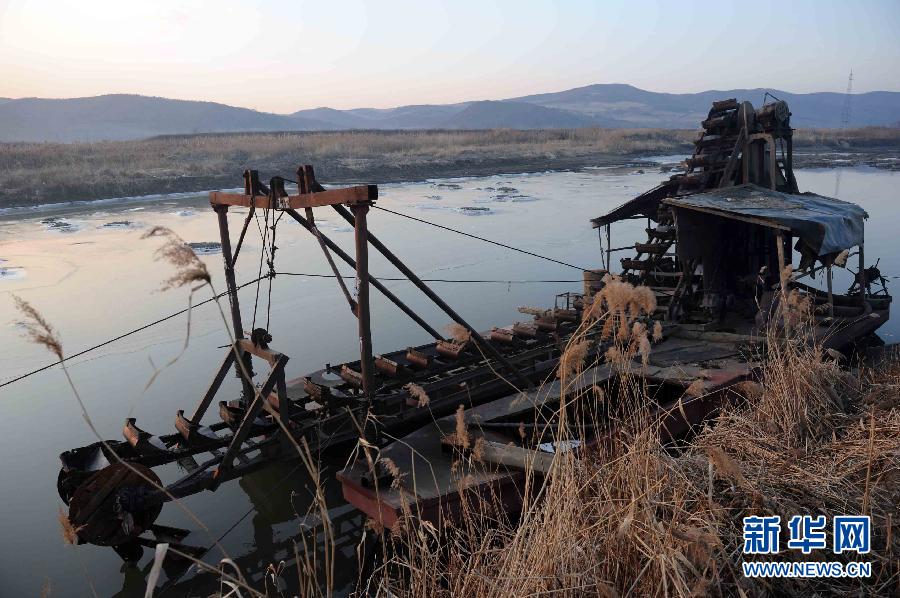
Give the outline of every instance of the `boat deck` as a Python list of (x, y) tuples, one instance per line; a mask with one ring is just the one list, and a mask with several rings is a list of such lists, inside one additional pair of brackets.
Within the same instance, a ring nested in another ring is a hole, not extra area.
[[(378, 456), (382, 463), (390, 459), (391, 467), (376, 467), (375, 475), (363, 456), (338, 475), (346, 500), (386, 527), (393, 528), (406, 512), (437, 524), (442, 517), (453, 517), (463, 506), (463, 496), (468, 490), (501, 501), (507, 511), (515, 511), (520, 505), (525, 488), (526, 464), (539, 473), (545, 468), (556, 445), (547, 436), (531, 443), (534, 448), (521, 448), (520, 426), (534, 426), (536, 414), (559, 409), (560, 381), (556, 380), (531, 391), (510, 395), (464, 411), (463, 416), (471, 444), (479, 438), (494, 454), (482, 459), (463, 459), (452, 443), (457, 431), (456, 415), (437, 419), (382, 449)], [(660, 424), (662, 437), (667, 440), (681, 435), (716, 412), (724, 400), (728, 387), (752, 376), (756, 364), (746, 358), (749, 338), (739, 335), (718, 335), (718, 341), (707, 340), (715, 334), (687, 333), (697, 338), (683, 338), (676, 332), (653, 348), (647, 367), (635, 363), (633, 372), (651, 386), (667, 386), (677, 389), (678, 399), (650, 406), (651, 418)], [(592, 387), (613, 383), (618, 374), (614, 365), (604, 364), (586, 370), (567, 386), (567, 396), (594, 396), (589, 392)], [(596, 443), (608, 430), (592, 438), (583, 439), (587, 444)], [(684, 393), (693, 383), (692, 396)]]

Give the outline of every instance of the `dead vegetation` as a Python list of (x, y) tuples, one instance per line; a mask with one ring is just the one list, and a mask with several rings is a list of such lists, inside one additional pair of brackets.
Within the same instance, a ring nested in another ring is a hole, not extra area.
[(840, 130), (823, 128), (798, 129), (794, 136), (794, 143), (804, 146), (839, 147), (846, 145), (853, 147), (882, 146), (896, 146), (900, 140), (900, 127), (877, 127), (873, 126)]
[(422, 386), (411, 382), (411, 383), (406, 384), (404, 388), (408, 391), (411, 397), (417, 399), (417, 405), (420, 407), (426, 407), (430, 402), (430, 398)]
[(79, 528), (76, 528), (71, 522), (68, 516), (64, 510), (60, 507), (57, 518), (60, 525), (62, 538), (67, 545), (76, 545), (78, 542), (78, 535)]
[(469, 342), (471, 335), (470, 331), (459, 323), (452, 323), (445, 326), (445, 330), (450, 338), (458, 343), (465, 343)]
[(498, 130), (480, 131), (434, 131), (259, 133), (159, 137), (145, 140), (64, 144), (54, 143), (0, 143), (0, 206), (27, 205), (31, 203), (91, 199), (186, 191), (196, 191), (235, 186), (235, 174), (248, 167), (258, 168), (265, 179), (273, 175), (292, 176), (299, 161), (316, 164), (320, 180), (334, 182), (365, 180), (372, 183), (403, 180), (420, 180), (431, 177), (495, 172), (497, 168), (531, 170), (610, 162), (603, 157), (620, 156), (636, 152), (667, 152), (685, 148), (694, 135), (693, 131), (580, 129), (535, 131)]
[[(795, 328), (788, 342), (773, 328), (768, 335), (769, 356), (762, 367), (763, 386), (749, 380), (735, 386), (736, 401), (712, 424), (678, 447), (662, 446), (658, 430), (648, 428), (640, 406), (647, 403), (641, 382), (626, 371), (616, 401), (595, 389), (589, 396), (609, 402), (619, 426), (614, 442), (578, 459), (569, 452), (558, 453), (553, 473), (542, 483), (533, 483), (520, 517), (510, 519), (494, 501), (467, 493), (460, 522), (439, 528), (410, 519), (392, 535), (393, 555), (369, 581), (368, 589), (399, 596), (707, 596), (781, 596), (896, 595), (900, 582), (900, 528), (896, 507), (900, 502), (900, 361), (877, 369), (851, 372), (824, 356), (820, 348), (804, 341), (803, 331)], [(784, 549), (774, 560), (872, 561), (872, 576), (867, 579), (753, 579), (744, 577), (742, 546), (743, 516), (780, 515), (783, 519), (801, 515), (869, 514), (872, 518), (872, 554), (864, 555), (804, 554)], [(639, 291), (608, 283), (608, 295), (589, 312), (596, 326), (615, 321), (603, 335), (618, 340), (612, 360), (624, 365), (640, 351), (631, 335), (647, 339), (647, 327), (634, 325), (642, 310), (628, 311), (642, 300)], [(560, 377), (570, 381), (593, 364), (583, 364), (585, 337), (577, 334), (567, 348)], [(459, 413), (456, 437), (466, 433)], [(693, 394), (702, 394), (702, 378)]]
[[(677, 153), (689, 150), (697, 132), (688, 130), (586, 128), (567, 130), (402, 131), (373, 132), (245, 133), (162, 137), (132, 141), (76, 143), (0, 143), (0, 204), (4, 207), (45, 202), (81, 200), (234, 187), (236, 174), (249, 167), (259, 168), (264, 179), (275, 174), (292, 176), (299, 161), (316, 164), (320, 180), (334, 182), (365, 180), (372, 183), (471, 174), (539, 170), (620, 163), (630, 155), (652, 153)], [(839, 146), (848, 142), (854, 146), (900, 146), (900, 129), (876, 127), (838, 132), (831, 130), (798, 130), (794, 145)]]
[(156, 260), (166, 261), (176, 269), (176, 273), (162, 284), (161, 290), (167, 290), (197, 283), (208, 284), (212, 281), (205, 264), (197, 256), (193, 249), (171, 229), (161, 226), (154, 226), (140, 237), (146, 239), (153, 237), (160, 237), (165, 239), (165, 243), (156, 250)]
[(63, 354), (62, 345), (56, 332), (39, 311), (26, 301), (19, 296), (13, 295), (16, 308), (25, 318), (22, 322), (24, 329), (24, 334), (30, 341), (47, 349), (61, 360), (63, 359)]

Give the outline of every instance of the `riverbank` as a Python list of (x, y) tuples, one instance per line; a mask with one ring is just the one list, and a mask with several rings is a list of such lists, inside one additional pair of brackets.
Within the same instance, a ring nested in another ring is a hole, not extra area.
[[(63, 144), (47, 143), (0, 144), (0, 208), (160, 194), (195, 192), (239, 186), (242, 170), (256, 167), (264, 181), (275, 174), (290, 177), (300, 162), (315, 164), (319, 180), (334, 184), (354, 182), (378, 183), (419, 181), (435, 178), (580, 169), (591, 166), (625, 166), (641, 164), (644, 157), (656, 155), (687, 155), (697, 132), (688, 130), (575, 129), (538, 131), (489, 130), (483, 131), (414, 131), (217, 134), (161, 137), (136, 141)], [(798, 131), (795, 137), (795, 167), (812, 167), (865, 165), (900, 170), (900, 129), (868, 128), (843, 131)]]

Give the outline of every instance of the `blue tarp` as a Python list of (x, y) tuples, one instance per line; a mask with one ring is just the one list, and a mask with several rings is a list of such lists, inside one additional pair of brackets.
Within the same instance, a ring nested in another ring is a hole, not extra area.
[(789, 229), (792, 235), (797, 237), (818, 256), (834, 253), (859, 245), (863, 242), (864, 220), (869, 216), (859, 205), (810, 193), (788, 194), (751, 184), (746, 184), (686, 196), (666, 199), (662, 202), (676, 208), (695, 209), (721, 217), (742, 220), (751, 219)]

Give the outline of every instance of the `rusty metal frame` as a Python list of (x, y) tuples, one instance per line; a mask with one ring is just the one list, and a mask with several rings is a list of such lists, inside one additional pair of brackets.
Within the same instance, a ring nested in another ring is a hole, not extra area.
[[(468, 330), (474, 343), (510, 373), (523, 388), (532, 388), (532, 382), (517, 368), (487, 339), (483, 337), (368, 230), (367, 212), (378, 196), (377, 185), (365, 185), (327, 190), (316, 181), (312, 166), (303, 165), (298, 168), (298, 194), (290, 195), (284, 191), (283, 178), (274, 177), (268, 188), (259, 182), (257, 171), (249, 170), (244, 173), (245, 185), (244, 194), (210, 192), (210, 203), (218, 214), (228, 290), (236, 340), (244, 340), (234, 270), (237, 252), (232, 256), (227, 220), (228, 206), (244, 206), (253, 211), (257, 209), (275, 209), (284, 211), (316, 237), (358, 320), (362, 390), (368, 404), (372, 405), (372, 381), (375, 369), (372, 350), (369, 292), (370, 283), (380, 291), (402, 311), (437, 340), (443, 340), (442, 336), (416, 313), (368, 273), (368, 248), (371, 244), (433, 302), (454, 321)], [(355, 259), (350, 257), (316, 227), (312, 216), (312, 208), (330, 206), (354, 227)], [(356, 270), (357, 296), (353, 302), (330, 256), (329, 249)], [(236, 348), (245, 368), (249, 371), (252, 345), (238, 342)], [(250, 403), (252, 384), (243, 378), (245, 403)], [(250, 218), (244, 221), (237, 250), (242, 244)], [(302, 207), (307, 213), (306, 219), (296, 211)], [(240, 364), (234, 364), (240, 376)]]
[(269, 396), (274, 390), (278, 393), (280, 416), (285, 426), (289, 426), (290, 418), (290, 401), (286, 393), (286, 386), (284, 376), (284, 367), (289, 359), (286, 355), (272, 352), (271, 354), (274, 362), (265, 381), (248, 408), (241, 423), (235, 432), (231, 441), (214, 473), (215, 487), (223, 477), (227, 477), (228, 472), (232, 469), (234, 461), (245, 441), (249, 436), (256, 418), (263, 409), (264, 403), (269, 400)]
[[(533, 387), (531, 381), (506, 359), (489, 340), (485, 338), (444, 301), (394, 254), (370, 232), (366, 229), (365, 212), (360, 212), (357, 208), (352, 215), (341, 205), (332, 205), (333, 209), (347, 221), (357, 232), (357, 250), (366, 245), (366, 240), (374, 247), (393, 265), (455, 322), (464, 327), (469, 333), (472, 340), (495, 359), (521, 383), (525, 390)], [(361, 221), (359, 215), (363, 216)]]
[[(376, 278), (369, 273), (365, 273), (369, 283), (377, 289), (389, 300), (434, 338), (441, 341), (444, 337), (432, 327), (387, 288)], [(352, 268), (356, 270), (356, 261), (345, 252), (325, 234), (319, 231), (318, 236), (334, 254)], [(314, 234), (315, 226), (294, 210), (286, 210), (285, 212), (310, 232)]]

